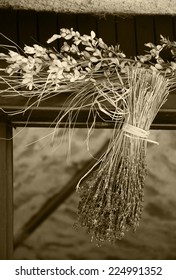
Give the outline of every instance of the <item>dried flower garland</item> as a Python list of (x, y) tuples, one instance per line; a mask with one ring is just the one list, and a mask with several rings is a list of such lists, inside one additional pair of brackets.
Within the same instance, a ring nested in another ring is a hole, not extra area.
[[(67, 102), (67, 107), (58, 118), (57, 128), (66, 115), (69, 123), (76, 121), (73, 112), (87, 107), (96, 114), (98, 110), (110, 117), (115, 124), (112, 137), (106, 152), (97, 162), (93, 169), (83, 177), (77, 188), (81, 197), (78, 220), (82, 226), (86, 226), (91, 234), (98, 242), (108, 240), (112, 242), (123, 237), (125, 232), (131, 228), (136, 229), (141, 217), (142, 210), (144, 182), (146, 174), (146, 150), (150, 127), (158, 111), (166, 100), (170, 90), (175, 87), (176, 55), (176, 42), (172, 42), (161, 36), (161, 44), (156, 46), (152, 43), (145, 44), (149, 49), (148, 54), (128, 59), (118, 46), (107, 46), (101, 38), (97, 38), (93, 30), (90, 35), (82, 35), (72, 29), (61, 29), (60, 34), (55, 34), (48, 40), (49, 44), (59, 38), (65, 39), (60, 52), (51, 47), (45, 48), (35, 44), (31, 47), (26, 45), (23, 51), (15, 45), (15, 51), (8, 46), (1, 46), (9, 50), (8, 54), (0, 53), (0, 59), (6, 60), (8, 64), (6, 68), (0, 70), (4, 72), (0, 77), (1, 83), (6, 84), (7, 88), (0, 91), (0, 95), (20, 95), (28, 98), (37, 97), (37, 105), (42, 100), (64, 92), (71, 92), (70, 98)], [(162, 55), (166, 52), (170, 53), (170, 61), (166, 60)], [(94, 122), (88, 131), (88, 135), (94, 127)], [(30, 109), (27, 106), (24, 110)]]

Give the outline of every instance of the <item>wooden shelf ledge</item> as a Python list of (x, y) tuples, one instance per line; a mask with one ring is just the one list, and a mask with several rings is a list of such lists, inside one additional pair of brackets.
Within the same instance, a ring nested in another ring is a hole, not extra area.
[[(56, 125), (59, 115), (61, 116), (66, 106), (65, 101), (68, 96), (67, 94), (62, 94), (56, 97), (56, 95), (46, 100), (41, 102), (39, 106), (33, 106), (28, 110), (24, 113), (18, 113), (19, 111), (23, 111), (29, 98), (21, 97), (0, 97), (0, 107), (2, 108), (0, 112), (0, 120), (6, 119), (15, 127), (21, 127), (25, 126), (30, 127), (53, 127)], [(169, 96), (167, 101), (160, 110), (155, 119), (151, 127), (153, 129), (176, 129), (176, 93), (174, 92), (169, 95)], [(84, 128), (91, 125), (94, 119), (91, 113), (88, 118), (89, 109), (80, 110), (74, 125), (76, 127)], [(96, 117), (96, 128), (114, 128), (114, 122), (106, 115), (99, 111), (100, 115)], [(65, 127), (67, 119), (68, 118), (64, 118), (59, 127)], [(36, 100), (32, 99), (30, 103), (31, 104)]]

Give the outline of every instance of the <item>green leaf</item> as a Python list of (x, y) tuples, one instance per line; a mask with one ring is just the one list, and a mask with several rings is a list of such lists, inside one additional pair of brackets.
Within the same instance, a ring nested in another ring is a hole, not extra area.
[(75, 44), (76, 45), (78, 46), (81, 42), (81, 40), (77, 39), (76, 38), (74, 42)]
[(94, 52), (95, 50), (96, 49), (89, 47), (84, 48), (88, 51)]
[(91, 38), (94, 39), (96, 35), (94, 31), (91, 31)]
[(85, 58), (90, 58), (90, 56), (89, 52), (85, 51), (83, 51), (83, 54)]
[(48, 45), (49, 44), (57, 39), (61, 38), (61, 35), (56, 34), (55, 33), (52, 37), (47, 40)]
[(0, 59), (4, 59), (8, 57), (9, 56), (3, 53), (0, 53)]
[(52, 59), (57, 59), (58, 57), (53, 53), (51, 53), (50, 56)]
[(98, 58), (95, 57), (91, 57), (90, 60), (92, 62), (98, 62)]
[(72, 34), (69, 34), (65, 36), (65, 39), (68, 40), (72, 38)]
[(95, 71), (97, 71), (101, 68), (102, 62), (98, 62), (100, 63), (96, 64), (95, 69)]
[(159, 70), (163, 69), (163, 66), (157, 63), (156, 62), (155, 67), (158, 71)]
[(153, 43), (149, 42), (149, 43), (144, 44), (145, 46), (151, 48), (155, 48), (155, 45)]
[(100, 50), (96, 49), (96, 51), (92, 54), (95, 56), (100, 56), (101, 58), (101, 54)]

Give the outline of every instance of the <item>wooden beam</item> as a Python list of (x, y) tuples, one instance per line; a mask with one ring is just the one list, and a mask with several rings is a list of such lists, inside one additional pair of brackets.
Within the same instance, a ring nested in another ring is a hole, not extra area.
[(13, 174), (12, 145), (12, 127), (10, 126), (5, 122), (0, 122), (0, 259), (3, 260), (12, 259), (13, 245)]
[[(31, 127), (54, 127), (57, 123), (59, 114), (61, 116), (63, 111), (67, 106), (65, 101), (68, 97), (68, 94), (61, 94), (58, 96), (56, 95), (40, 103), (40, 106), (34, 105), (28, 110), (24, 113), (18, 113), (12, 114), (12, 112), (16, 112), (23, 111), (27, 103), (28, 98), (23, 98), (19, 96), (4, 98), (6, 97), (0, 97), (0, 106), (6, 113), (8, 119), (12, 124), (15, 127), (19, 126), (20, 127), (26, 126)], [(151, 127), (153, 129), (176, 129), (176, 93), (174, 92), (169, 95), (169, 96), (167, 101), (160, 110), (155, 119)], [(94, 114), (89, 114), (89, 108), (85, 109), (82, 109), (76, 119), (74, 126), (76, 127), (83, 128), (91, 125), (94, 120)], [(96, 109), (99, 113), (96, 118), (95, 128), (114, 128), (114, 122), (106, 115)], [(60, 127), (65, 127), (68, 118), (64, 118), (60, 124)], [(4, 113), (0, 112), (0, 119), (4, 117)], [(31, 103), (35, 101), (35, 99), (31, 99)], [(74, 112), (77, 114), (77, 111)]]

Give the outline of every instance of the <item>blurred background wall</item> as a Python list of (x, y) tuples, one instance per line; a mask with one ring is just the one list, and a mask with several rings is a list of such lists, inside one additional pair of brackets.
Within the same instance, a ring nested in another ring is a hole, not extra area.
[[(146, 180), (145, 193), (145, 201), (143, 215), (140, 225), (136, 233), (129, 232), (124, 239), (113, 245), (108, 244), (104, 244), (100, 247), (96, 246), (84, 229), (75, 229), (74, 225), (77, 219), (77, 208), (79, 200), (79, 195), (75, 192), (55, 211), (24, 241), (16, 248), (14, 255), (14, 259), (124, 259), (176, 259), (176, 166), (176, 131), (158, 131), (151, 131), (151, 138), (159, 142), (159, 146), (148, 143), (148, 154), (147, 159), (149, 172)], [(17, 234), (27, 220), (31, 218), (50, 197), (59, 192), (76, 173), (82, 166), (86, 160), (90, 159), (90, 153), (95, 153), (107, 138), (109, 134), (109, 130), (96, 130), (91, 139), (90, 148), (90, 152), (87, 152), (85, 140), (86, 134), (86, 130), (82, 129), (77, 129), (73, 137), (72, 146), (72, 153), (69, 160), (67, 157), (67, 142), (60, 143), (62, 130), (58, 130), (58, 135), (55, 143), (51, 145), (52, 141), (51, 136), (44, 137), (53, 131), (51, 129), (25, 128), (14, 131), (14, 134), (18, 134), (14, 138), (14, 184), (15, 234)]]

